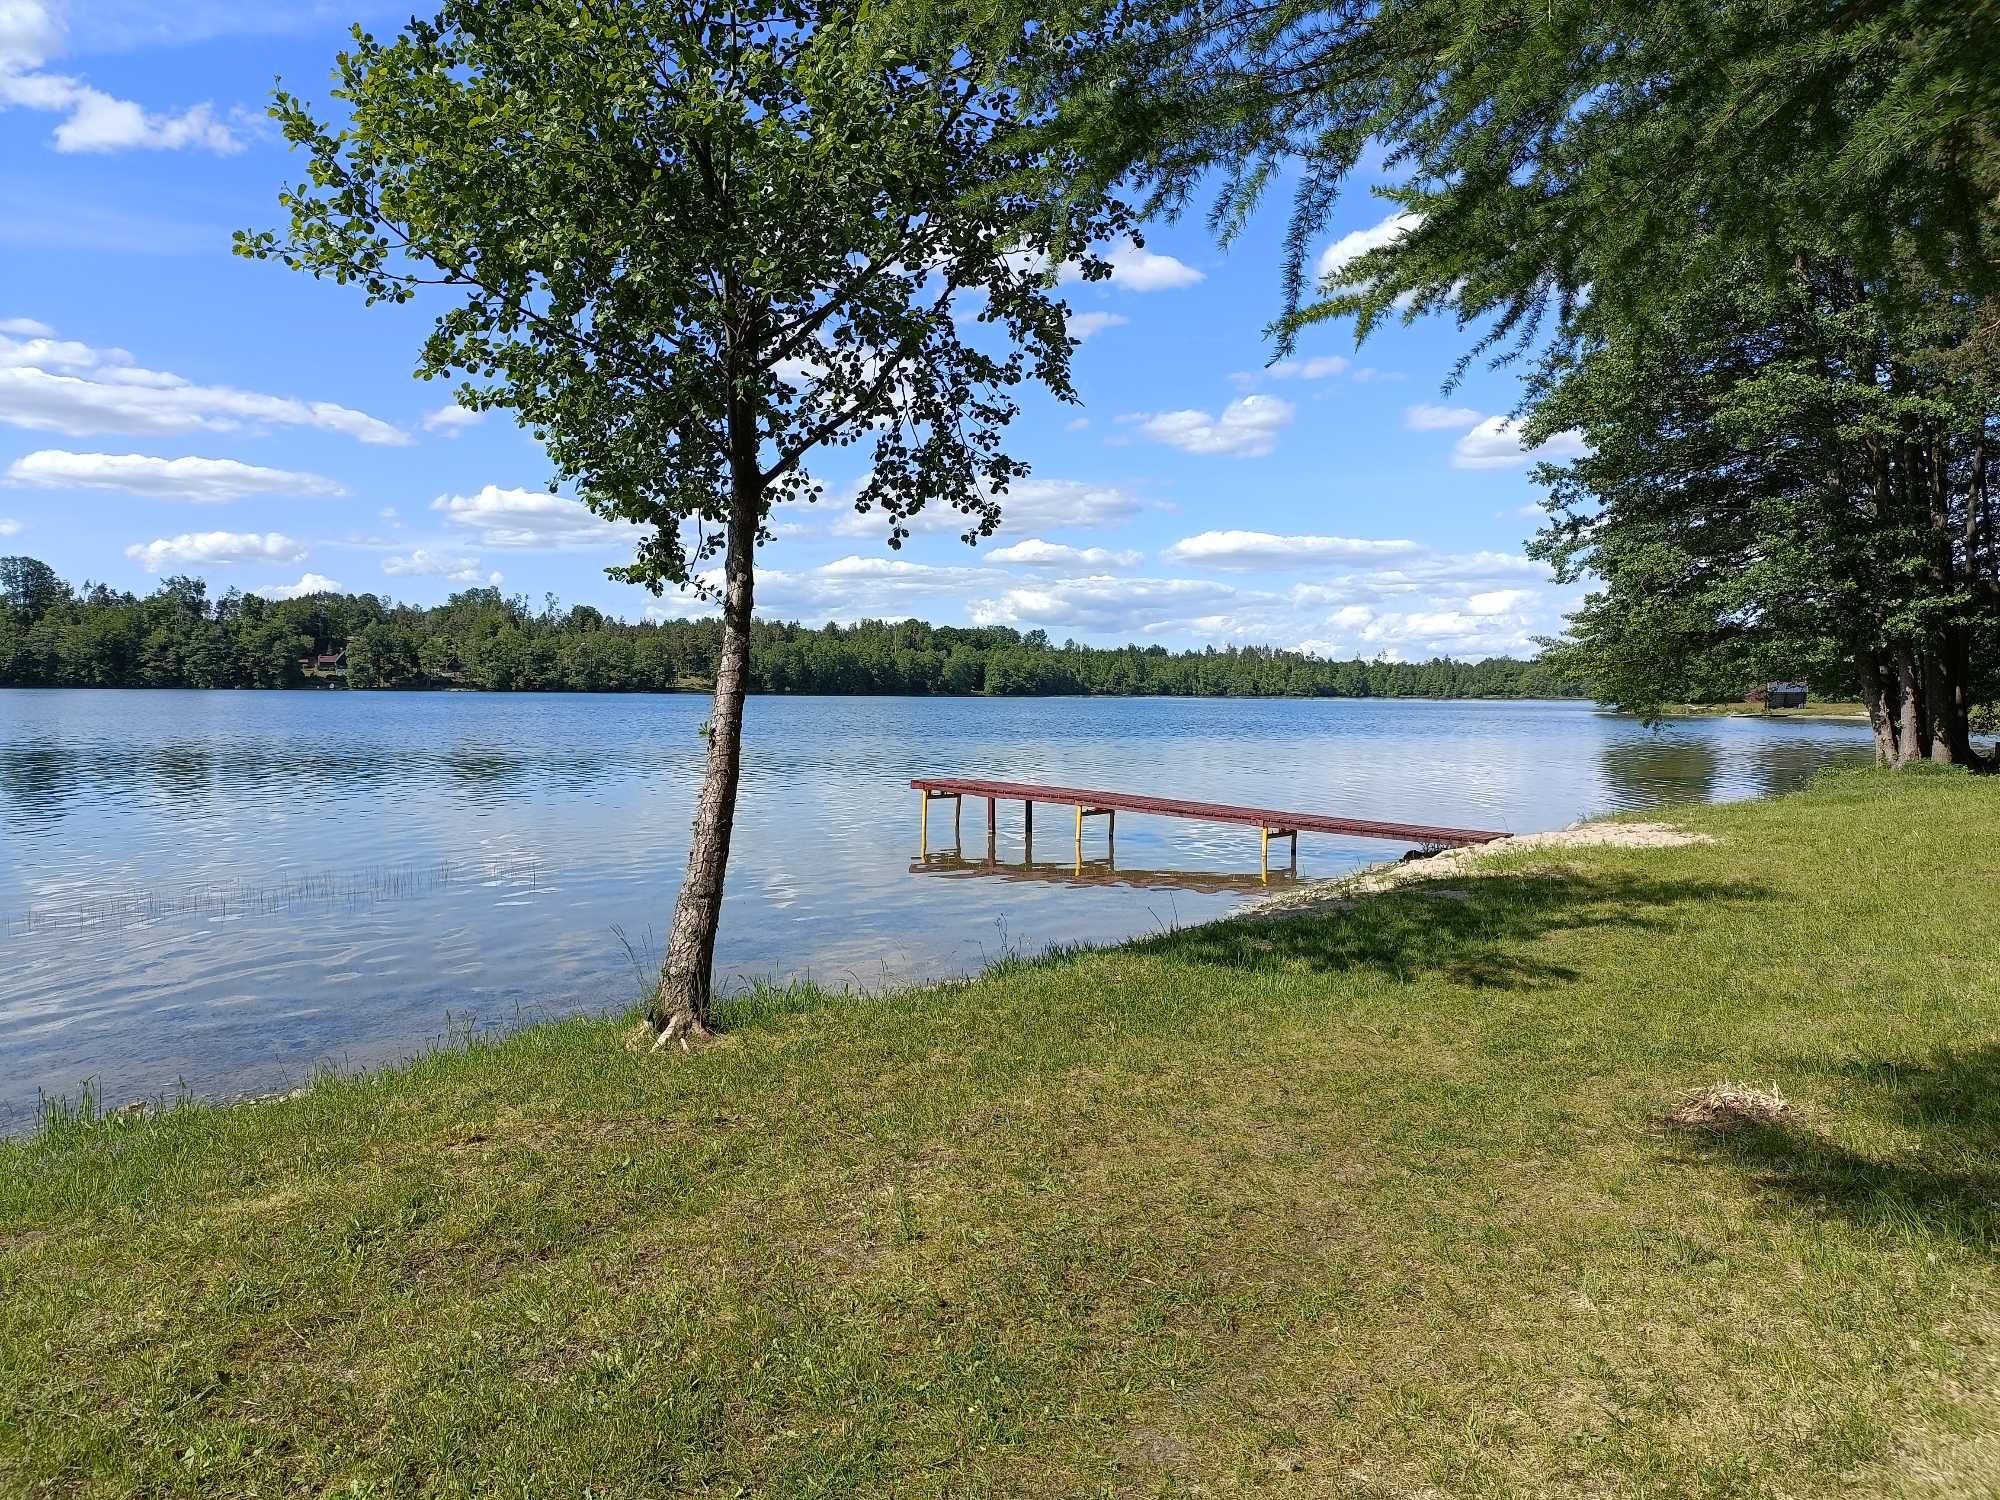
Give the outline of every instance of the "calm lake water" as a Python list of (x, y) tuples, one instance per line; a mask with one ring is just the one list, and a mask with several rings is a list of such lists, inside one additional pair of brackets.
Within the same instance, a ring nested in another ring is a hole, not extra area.
[[(628, 1004), (656, 959), (685, 856), (707, 702), (702, 698), (216, 692), (2, 691), (0, 708), (0, 1130), (31, 1123), (39, 1093), (72, 1095), (91, 1079), (110, 1103), (177, 1090), (224, 1095), (288, 1087), (321, 1065), (362, 1066), (406, 1055), (451, 1030)], [(913, 775), (962, 773), (1514, 831), (1545, 830), (1606, 809), (1755, 795), (1795, 787), (1828, 762), (1870, 754), (1864, 726), (1726, 719), (1680, 723), (1658, 734), (1581, 704), (1500, 702), (758, 698), (749, 704), (742, 794), (718, 959), (726, 984), (799, 976), (861, 989), (976, 968), (1002, 954), (1076, 940), (1106, 940), (1217, 916), (1260, 892), (1256, 830), (1126, 815), (1109, 869), (1094, 825), (1080, 879), (1062, 809), (1044, 808), (1026, 870), (1018, 804), (1000, 808), (999, 869), (986, 868), (983, 802), (965, 807), (962, 860), (951, 855), (949, 804), (933, 807), (931, 858), (919, 859)], [(1297, 877), (1323, 877), (1400, 853), (1396, 845), (1302, 835)]]

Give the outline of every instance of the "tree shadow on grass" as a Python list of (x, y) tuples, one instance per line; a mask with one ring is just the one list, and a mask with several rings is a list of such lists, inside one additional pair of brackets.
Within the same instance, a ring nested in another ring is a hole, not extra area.
[(1670, 936), (1684, 913), (1771, 899), (1769, 890), (1751, 883), (1658, 879), (1548, 872), (1419, 883), (1359, 898), (1338, 908), (1249, 917), (1169, 933), (1134, 945), (1140, 952), (1184, 962), (1251, 972), (1374, 972), (1401, 982), (1434, 973), (1469, 987), (1523, 989), (1572, 982), (1580, 977), (1577, 969), (1524, 949), (1554, 933), (1613, 929)]
[(1948, 1239), (1988, 1255), (2000, 1255), (2000, 1045), (1941, 1050), (1918, 1060), (1854, 1062), (1843, 1069), (1848, 1085), (1837, 1094), (1839, 1115), (1850, 1121), (1887, 1122), (1917, 1137), (1914, 1142), (1861, 1151), (1834, 1138), (1824, 1111), (1763, 1125), (1724, 1130), (1676, 1132), (1690, 1159), (1725, 1163), (1773, 1195), (1876, 1228)]

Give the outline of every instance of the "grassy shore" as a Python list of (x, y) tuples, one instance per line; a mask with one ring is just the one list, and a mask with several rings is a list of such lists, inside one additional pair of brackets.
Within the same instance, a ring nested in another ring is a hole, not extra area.
[[(858, 1001), (774, 997), (738, 1006), (725, 1042), (690, 1059), (629, 1053), (612, 1023), (563, 1022), (254, 1108), (189, 1108), (147, 1121), (72, 1121), (0, 1150), (0, 1491), (9, 1494), (1003, 1496), (1977, 1495), (2000, 1480), (2000, 788), (1961, 775), (1854, 773), (1789, 798), (1671, 815), (1719, 842), (1669, 849), (1541, 849), (1292, 920), (1239, 920), (1107, 950), (1011, 963), (976, 981)], [(1779, 1090), (1793, 1105), (1775, 1124), (1702, 1133), (1660, 1122), (1680, 1091), (1723, 1078)]]
[(1665, 718), (1710, 717), (1754, 717), (1774, 719), (1843, 720), (1867, 721), (1867, 708), (1862, 702), (1829, 700), (1821, 702), (1809, 702), (1806, 706), (1774, 708), (1755, 703), (1733, 702), (1710, 704), (1674, 704), (1665, 706), (1662, 712)]

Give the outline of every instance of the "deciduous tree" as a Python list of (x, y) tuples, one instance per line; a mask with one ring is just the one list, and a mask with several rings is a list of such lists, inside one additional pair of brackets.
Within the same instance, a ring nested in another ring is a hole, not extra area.
[(815, 497), (808, 464), (827, 450), (865, 442), (872, 460), (856, 504), (883, 513), (892, 545), (926, 504), (959, 508), (968, 541), (992, 533), (1007, 484), (1025, 471), (1000, 445), (1023, 380), (1071, 398), (1065, 307), (1053, 290), (1059, 266), (1102, 278), (1110, 268), (1088, 250), (1128, 226), (1108, 194), (1056, 203), (1048, 185), (1067, 175), (1056, 149), (1023, 131), (1018, 93), (988, 84), (996, 59), (857, 28), (858, 6), (799, 0), (452, 0), (387, 44), (359, 31), (337, 65), (345, 124), (323, 124), (298, 97), (280, 92), (272, 113), (309, 160), (308, 179), (286, 194), (289, 231), (240, 236), (239, 250), (357, 287), (369, 301), (407, 301), (429, 286), (453, 297), (421, 351), (420, 375), (463, 375), (462, 405), (510, 409), (543, 441), (556, 472), (602, 517), (639, 526), (634, 559), (613, 573), (651, 588), (700, 582), (721, 595), (722, 629), (703, 789), (651, 1020), (661, 1042), (707, 1031), (713, 954), (736, 799), (758, 543), (773, 507)]

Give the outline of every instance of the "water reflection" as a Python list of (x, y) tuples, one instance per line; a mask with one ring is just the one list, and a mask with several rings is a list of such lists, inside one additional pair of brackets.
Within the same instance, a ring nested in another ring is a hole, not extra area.
[[(25, 1124), (38, 1090), (70, 1093), (91, 1078), (115, 1101), (187, 1084), (203, 1094), (289, 1086), (316, 1062), (358, 1066), (398, 1057), (468, 1014), (490, 1021), (627, 1004), (638, 983), (619, 935), (664, 931), (681, 868), (702, 763), (704, 702), (693, 696), (607, 698), (414, 694), (0, 691), (0, 1130)], [(1292, 701), (755, 698), (748, 707), (744, 770), (717, 970), (729, 984), (804, 974), (869, 988), (973, 970), (1001, 953), (1112, 939), (1223, 915), (1262, 891), (1255, 830), (1148, 818), (1120, 821), (1113, 853), (1093, 826), (1080, 869), (1066, 826), (1026, 850), (1011, 819), (988, 865), (982, 816), (967, 826), (979, 847), (916, 858), (910, 777), (943, 774), (1141, 790), (1207, 800), (1516, 831), (1556, 827), (1607, 808), (1748, 795), (1798, 785), (1824, 764), (1869, 757), (1866, 727), (1731, 720), (1678, 725), (1663, 735), (1579, 704)], [(1274, 883), (1339, 875), (1395, 853), (1382, 843), (1309, 835)]]
[(1118, 867), (1113, 856), (1066, 860), (1035, 860), (1025, 857), (1011, 861), (996, 857), (970, 858), (957, 850), (918, 856), (909, 863), (909, 874), (996, 880), (1068, 887), (1120, 887), (1160, 891), (1182, 891), (1208, 895), (1227, 893), (1250, 896), (1298, 883), (1300, 879), (1295, 857), (1285, 868), (1274, 866), (1266, 877), (1257, 873)]
[(1668, 728), (1641, 739), (1621, 740), (1605, 744), (1598, 753), (1599, 770), (1614, 806), (1639, 807), (1670, 801), (1715, 801), (1721, 768), (1721, 755), (1712, 738), (1681, 735)]

